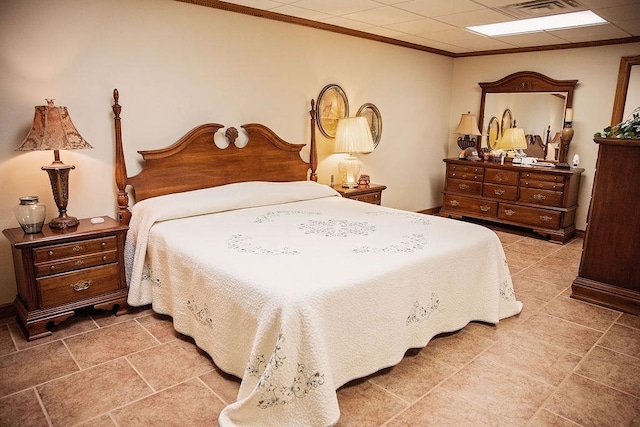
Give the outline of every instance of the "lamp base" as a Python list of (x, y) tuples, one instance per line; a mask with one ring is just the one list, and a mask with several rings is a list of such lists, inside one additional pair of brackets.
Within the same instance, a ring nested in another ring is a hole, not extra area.
[(338, 165), (339, 174), (342, 182), (341, 184), (342, 188), (354, 188), (358, 187), (358, 179), (361, 167), (359, 160), (349, 152), (349, 155), (341, 160)]
[(75, 227), (79, 224), (79, 220), (75, 217), (66, 215), (66, 213), (62, 213), (57, 217), (52, 219), (48, 224), (50, 228), (55, 229), (63, 229)]
[(75, 217), (67, 216), (68, 192), (68, 182), (69, 172), (76, 166), (63, 164), (60, 160), (58, 150), (54, 150), (54, 161), (51, 165), (42, 167), (48, 174), (52, 189), (55, 202), (59, 213), (58, 217), (52, 219), (49, 223), (49, 227), (53, 229), (64, 229), (74, 227), (79, 224), (79, 220)]
[(357, 188), (359, 186), (357, 182), (355, 183), (344, 183), (340, 186), (343, 188)]

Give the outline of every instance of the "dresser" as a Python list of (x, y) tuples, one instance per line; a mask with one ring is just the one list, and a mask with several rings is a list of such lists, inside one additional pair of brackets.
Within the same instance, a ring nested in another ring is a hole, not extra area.
[(372, 184), (365, 186), (359, 186), (355, 188), (342, 188), (339, 184), (332, 187), (340, 193), (342, 197), (373, 204), (380, 205), (381, 203), (382, 191), (386, 189), (386, 186), (377, 184)]
[(445, 159), (446, 173), (443, 206), (439, 212), (441, 216), (456, 218), (469, 217), (514, 226), (527, 228), (558, 243), (565, 243), (575, 236), (575, 216), (581, 175), (584, 169), (580, 168), (563, 169), (552, 167), (514, 165), (509, 162), (503, 164), (491, 162), (462, 160), (458, 159)]
[(578, 275), (572, 285), (572, 297), (630, 313), (640, 316), (640, 192), (637, 185), (640, 180), (640, 139), (595, 139), (598, 144), (598, 156), (587, 225)]
[(17, 294), (14, 304), (17, 314), (17, 320), (29, 341), (52, 334), (48, 326), (62, 321), (75, 314), (75, 310), (89, 306), (108, 309), (125, 307), (128, 292), (124, 271), (124, 243), (128, 227), (108, 217), (100, 217), (104, 222), (92, 223), (90, 219), (82, 219), (77, 227), (69, 229), (52, 229), (46, 224), (41, 233), (25, 234), (20, 227), (2, 230), (11, 244), (17, 285)]

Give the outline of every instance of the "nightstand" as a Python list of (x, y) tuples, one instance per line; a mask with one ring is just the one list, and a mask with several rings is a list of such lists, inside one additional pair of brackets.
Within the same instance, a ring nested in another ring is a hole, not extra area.
[(375, 184), (371, 184), (368, 186), (359, 186), (355, 188), (344, 188), (339, 184), (332, 187), (344, 197), (368, 203), (380, 205), (381, 203), (381, 197), (382, 191), (386, 189), (386, 186)]
[(41, 233), (25, 234), (20, 227), (2, 230), (4, 234), (11, 243), (18, 294), (14, 302), (18, 322), (29, 341), (52, 334), (47, 325), (54, 325), (74, 315), (77, 309), (89, 306), (104, 309), (120, 309), (125, 307), (128, 292), (124, 270), (124, 243), (128, 227), (109, 217), (102, 217), (104, 222), (93, 224), (90, 219), (82, 219), (77, 227), (66, 229), (52, 229), (46, 224)]

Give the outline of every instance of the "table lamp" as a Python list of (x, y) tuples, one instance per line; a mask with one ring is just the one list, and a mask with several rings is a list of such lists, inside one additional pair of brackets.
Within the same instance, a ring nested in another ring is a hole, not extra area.
[(50, 228), (61, 229), (77, 226), (79, 222), (77, 218), (67, 215), (68, 193), (68, 179), (70, 170), (76, 166), (63, 164), (60, 160), (59, 150), (94, 148), (83, 139), (73, 124), (66, 107), (54, 107), (54, 100), (47, 99), (47, 106), (35, 106), (35, 114), (32, 127), (25, 139), (15, 151), (54, 150), (54, 160), (51, 165), (41, 167), (48, 173), (54, 197), (59, 213), (58, 217), (52, 219), (49, 223)]
[(374, 147), (372, 137), (366, 117), (354, 117), (352, 118), (339, 119), (337, 127), (334, 152), (339, 153), (348, 153), (348, 156), (342, 159), (338, 165), (338, 171), (341, 178), (343, 188), (354, 188), (358, 186), (358, 179), (361, 167), (361, 162), (352, 154), (357, 153), (367, 153), (373, 151)]
[(516, 164), (522, 156), (524, 158), (524, 152), (520, 151), (527, 148), (525, 133), (523, 129), (514, 127), (505, 129), (502, 136), (497, 142), (496, 149), (507, 151), (507, 156), (517, 159)]
[(454, 133), (457, 134), (465, 136), (461, 136), (457, 139), (457, 143), (461, 150), (463, 150), (467, 148), (476, 146), (477, 139), (469, 136), (480, 136), (481, 134), (477, 125), (476, 116), (470, 113), (462, 114), (460, 121)]

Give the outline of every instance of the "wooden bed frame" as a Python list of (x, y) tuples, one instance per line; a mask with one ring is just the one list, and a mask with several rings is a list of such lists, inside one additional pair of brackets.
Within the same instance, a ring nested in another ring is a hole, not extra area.
[(241, 126), (248, 133), (248, 143), (242, 148), (238, 148), (235, 144), (239, 131), (233, 127), (226, 129), (225, 136), (229, 144), (226, 148), (219, 148), (214, 143), (214, 134), (225, 126), (211, 122), (195, 127), (176, 142), (168, 147), (154, 150), (138, 151), (144, 161), (143, 169), (136, 176), (128, 177), (127, 173), (122, 139), (119, 97), (118, 89), (114, 89), (113, 94), (115, 102), (113, 106), (116, 144), (116, 154), (115, 175), (117, 188), (118, 220), (125, 224), (129, 223), (131, 216), (127, 186), (131, 186), (135, 193), (136, 201), (156, 196), (213, 187), (233, 183), (251, 181), (272, 181), (276, 182), (308, 180), (316, 181), (317, 155), (315, 137), (315, 103), (312, 98), (310, 111), (311, 123), (310, 158), (309, 164), (300, 158), (300, 152), (307, 144), (293, 144), (285, 141), (269, 128), (263, 125), (254, 123)]

